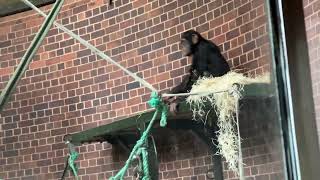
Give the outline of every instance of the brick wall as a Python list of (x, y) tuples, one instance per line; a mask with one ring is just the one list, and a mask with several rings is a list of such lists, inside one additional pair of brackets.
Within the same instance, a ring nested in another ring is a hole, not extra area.
[(312, 1), (304, 0), (303, 3), (304, 7), (305, 21), (307, 37), (308, 42), (310, 69), (311, 67), (311, 74), (313, 89), (313, 94), (315, 106), (316, 120), (318, 128), (318, 133), (320, 136), (320, 70), (319, 72), (320, 64), (320, 58), (319, 54), (320, 46), (320, 32), (319, 34), (320, 20), (319, 16), (320, 8), (320, 1), (316, 0)]
[[(67, 133), (74, 133), (121, 119), (147, 109), (146, 101), (151, 93), (123, 73), (120, 69), (93, 55), (84, 47), (64, 33), (53, 27), (44, 41), (33, 61), (1, 115), (0, 150), (0, 177), (6, 179), (57, 179), (61, 176), (67, 151), (61, 138)], [(180, 33), (191, 28), (195, 29), (220, 47), (232, 68), (253, 75), (270, 71), (268, 38), (263, 0), (199, 0), (195, 1), (177, 0), (115, 0), (114, 6), (109, 6), (106, 0), (67, 0), (59, 16), (58, 21), (109, 55), (131, 71), (136, 73), (161, 90), (166, 90), (179, 83), (188, 70), (189, 60), (181, 55), (179, 48)], [(0, 18), (0, 90), (5, 86), (42, 22), (43, 18), (31, 11)], [(81, 153), (78, 161), (82, 179), (105, 179), (117, 171), (127, 157), (113, 149), (109, 143), (84, 145), (76, 149)], [(205, 169), (212, 165), (209, 154), (205, 153), (194, 153), (190, 157), (167, 159), (162, 160), (160, 167), (161, 176), (165, 179), (205, 179)], [(279, 159), (265, 157), (268, 153), (262, 150), (264, 146), (270, 146), (264, 141), (260, 144), (250, 143), (258, 136), (246, 139), (249, 150), (248, 159), (256, 158), (259, 163), (252, 162), (245, 171), (252, 178), (268, 178), (273, 179), (271, 162), (279, 163)], [(197, 152), (192, 144), (181, 153), (186, 151)], [(225, 171), (226, 178), (233, 178), (232, 172)], [(48, 11), (50, 6), (41, 9)]]

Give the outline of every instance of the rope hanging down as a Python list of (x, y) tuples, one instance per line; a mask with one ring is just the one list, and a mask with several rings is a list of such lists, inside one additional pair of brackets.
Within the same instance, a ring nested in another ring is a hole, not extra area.
[(124, 177), (129, 167), (133, 161), (134, 157), (141, 155), (142, 155), (143, 163), (143, 180), (149, 180), (150, 178), (150, 173), (148, 159), (148, 153), (145, 147), (147, 139), (148, 139), (151, 129), (156, 119), (159, 112), (161, 112), (161, 119), (160, 124), (163, 128), (166, 125), (167, 121), (167, 107), (161, 100), (156, 92), (152, 92), (151, 98), (148, 102), (148, 103), (151, 107), (156, 108), (156, 110), (147, 128), (143, 133), (141, 137), (133, 148), (129, 156), (129, 157), (124, 166), (115, 176), (110, 178), (110, 180), (120, 180), (124, 179)]
[(75, 161), (78, 157), (79, 155), (75, 150), (75, 148), (73, 144), (72, 144), (68, 141), (66, 141), (66, 143), (68, 146), (69, 152), (68, 159), (68, 163), (67, 163), (69, 167), (72, 171), (73, 174), (76, 178), (78, 180), (78, 169), (75, 163)]

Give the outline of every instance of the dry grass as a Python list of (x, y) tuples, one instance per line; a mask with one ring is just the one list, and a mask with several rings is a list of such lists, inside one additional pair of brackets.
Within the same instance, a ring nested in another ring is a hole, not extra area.
[[(239, 153), (239, 149), (238, 145), (239, 137), (237, 133), (237, 128), (235, 120), (235, 116), (237, 104), (239, 99), (241, 99), (241, 92), (243, 91), (243, 86), (247, 84), (258, 83), (266, 83), (270, 82), (270, 75), (266, 74), (262, 76), (254, 78), (247, 77), (242, 74), (234, 72), (230, 72), (222, 77), (208, 77), (210, 78), (205, 77), (200, 79), (194, 84), (190, 93), (199, 93), (199, 95), (192, 95), (187, 98), (187, 102), (191, 105), (191, 108), (193, 112), (193, 120), (202, 120), (205, 124), (207, 120), (206, 117), (208, 113), (205, 109), (205, 105), (208, 101), (214, 108), (218, 118), (217, 124), (219, 128), (217, 132), (217, 140), (218, 154), (222, 155), (226, 160), (229, 169), (238, 172)], [(230, 91), (235, 83), (240, 84), (239, 94), (240, 96), (233, 96)], [(213, 93), (218, 92), (220, 93)]]

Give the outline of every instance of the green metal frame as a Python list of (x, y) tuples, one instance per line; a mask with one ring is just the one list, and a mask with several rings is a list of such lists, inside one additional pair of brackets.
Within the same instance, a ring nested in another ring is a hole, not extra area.
[(64, 1), (65, 0), (57, 0), (53, 6), (53, 7), (48, 16), (45, 20), (36, 36), (34, 38), (26, 52), (22, 58), (13, 75), (0, 95), (0, 111), (2, 110), (5, 104), (8, 100), (9, 99), (11, 94), (14, 90), (19, 81), (23, 75), (27, 68), (42, 42), (45, 37), (50, 29), (62, 6)]

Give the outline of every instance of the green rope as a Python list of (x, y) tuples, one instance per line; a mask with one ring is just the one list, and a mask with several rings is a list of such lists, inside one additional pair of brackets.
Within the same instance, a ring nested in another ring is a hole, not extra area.
[(152, 179), (150, 177), (150, 171), (149, 166), (148, 153), (146, 148), (142, 148), (142, 154), (143, 170), (143, 180), (148, 180)]
[(80, 155), (76, 152), (74, 152), (70, 154), (68, 161), (69, 161), (69, 165), (72, 170), (73, 173), (75, 177), (78, 177), (78, 169), (76, 165), (75, 166), (75, 161), (78, 157)]
[(163, 127), (165, 127), (167, 123), (167, 120), (168, 108), (160, 99), (157, 93), (156, 92), (152, 92), (151, 97), (151, 98), (148, 102), (149, 105), (154, 108), (160, 109), (162, 113), (161, 114), (160, 126)]
[(165, 127), (167, 124), (167, 120), (168, 108), (165, 104), (163, 107), (162, 105), (162, 112), (161, 116), (160, 125), (161, 127)]
[(158, 94), (156, 92), (152, 92), (151, 94), (151, 98), (148, 102), (148, 103), (151, 107), (156, 108), (160, 106), (161, 104), (161, 100), (159, 98)]
[(73, 174), (76, 178), (77, 180), (78, 178), (78, 169), (75, 163), (75, 161), (78, 157), (79, 155), (75, 150), (73, 144), (72, 145), (69, 141), (67, 144), (68, 144), (69, 153), (70, 153), (68, 158), (68, 162), (69, 166), (71, 169)]
[(148, 103), (151, 107), (156, 108), (156, 110), (147, 128), (143, 133), (141, 137), (133, 148), (124, 166), (115, 176), (110, 178), (110, 180), (123, 180), (126, 173), (135, 156), (142, 154), (143, 166), (144, 175), (143, 180), (149, 180), (150, 178), (149, 166), (148, 161), (148, 157), (147, 159), (148, 154), (144, 146), (145, 146), (146, 143), (150, 133), (152, 127), (156, 119), (159, 112), (161, 111), (161, 121), (160, 123), (163, 128), (166, 125), (167, 121), (167, 107), (161, 100), (156, 92), (152, 92), (151, 97), (151, 98), (148, 102)]

